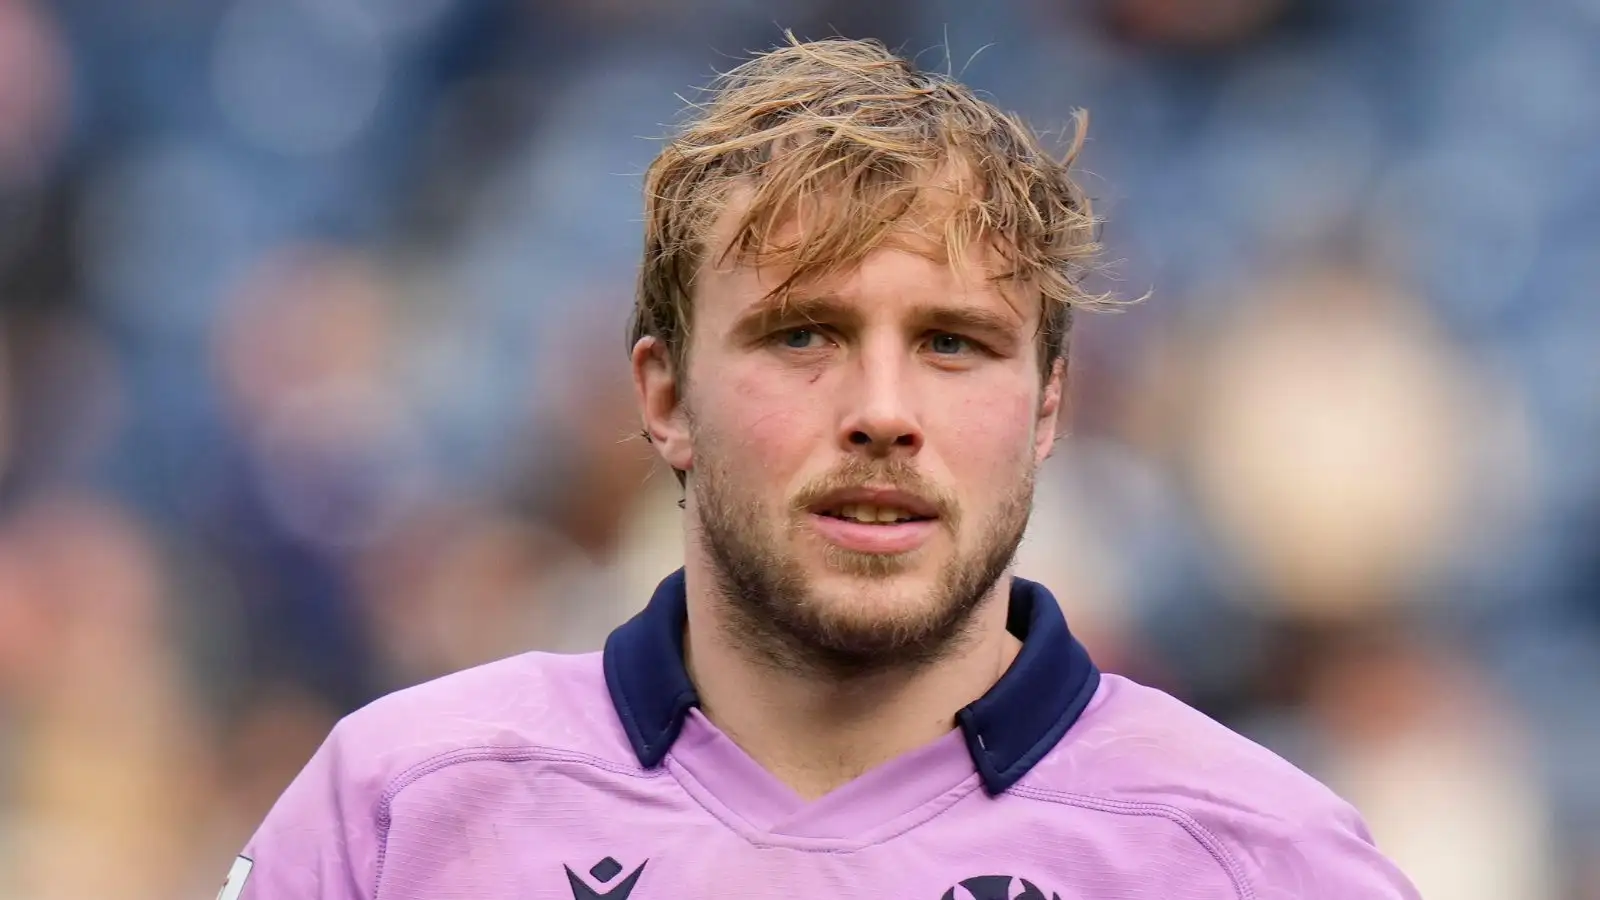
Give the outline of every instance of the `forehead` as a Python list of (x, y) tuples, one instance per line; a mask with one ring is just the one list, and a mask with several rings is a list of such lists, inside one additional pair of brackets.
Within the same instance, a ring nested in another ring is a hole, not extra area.
[(1022, 280), (1009, 277), (1011, 263), (987, 233), (965, 232), (951, 221), (962, 212), (951, 188), (935, 184), (921, 191), (929, 196), (885, 228), (873, 222), (841, 222), (840, 213), (860, 211), (825, 198), (801, 204), (766, 228), (751, 220), (752, 188), (741, 185), (731, 188), (703, 241), (703, 260), (697, 278), (696, 303), (704, 314), (737, 315), (750, 306), (782, 305), (795, 298), (826, 296), (845, 302), (898, 304), (902, 300), (916, 306), (983, 306), (1012, 318), (1019, 327), (1035, 323), (1043, 316), (1039, 293)]

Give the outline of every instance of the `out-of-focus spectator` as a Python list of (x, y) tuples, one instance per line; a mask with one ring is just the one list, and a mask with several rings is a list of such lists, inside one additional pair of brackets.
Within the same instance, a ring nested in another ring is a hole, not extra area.
[(357, 609), (348, 565), (360, 550), (403, 522), (409, 505), (421, 501), (427, 472), (424, 450), (410, 420), (398, 375), (404, 351), (393, 302), (376, 270), (358, 257), (323, 248), (302, 246), (268, 259), (239, 285), (240, 294), (216, 338), (215, 363), (228, 417), (209, 469), (217, 480), (197, 493), (201, 551), (212, 561), (238, 601), (236, 637), (248, 680), (293, 685), (346, 710), (373, 696), (367, 630)]
[(1268, 654), (1256, 676), (1265, 720), (1276, 720), (1280, 745), (1345, 792), (1367, 814), (1376, 836), (1429, 897), (1552, 896), (1554, 851), (1535, 779), (1529, 777), (1522, 718), (1510, 696), (1500, 697), (1466, 655), (1427, 629), (1455, 618), (1445, 586), (1453, 551), (1496, 524), (1467, 521), (1516, 507), (1527, 480), (1495, 452), (1506, 440), (1474, 438), (1515, 422), (1415, 299), (1383, 280), (1352, 271), (1324, 268), (1267, 279), (1193, 337), (1199, 347), (1162, 418), (1179, 426), (1168, 433), (1183, 476), (1233, 572), (1230, 594), (1277, 631), (1280, 650)]
[(52, 166), (69, 126), (68, 96), (70, 92), (69, 61), (54, 22), (30, 0), (6, 0), (0, 3), (0, 199), (26, 186), (37, 186)]
[(1177, 434), (1194, 492), (1227, 549), (1275, 602), (1293, 604), (1299, 616), (1340, 620), (1370, 616), (1373, 604), (1420, 594), (1458, 540), (1467, 486), (1488, 480), (1478, 476), (1472, 424), (1503, 421), (1487, 392), (1474, 389), (1474, 378), (1411, 298), (1370, 279), (1344, 274), (1297, 273), (1265, 285), (1211, 326), (1180, 402), (1188, 425)]
[(1402, 624), (1380, 622), (1329, 637), (1311, 667), (1305, 710), (1324, 752), (1323, 776), (1366, 815), (1375, 836), (1427, 896), (1466, 900), (1557, 896), (1556, 847), (1535, 777), (1531, 777), (1523, 717), (1515, 710), (1514, 699), (1496, 691), (1470, 661), (1444, 642), (1410, 634)]
[(0, 582), (7, 638), (4, 690), (12, 802), (0, 817), (5, 823), (0, 885), (7, 896), (48, 899), (93, 896), (163, 899), (185, 885), (191, 863), (190, 843), (204, 796), (207, 759), (195, 718), (197, 711), (184, 686), (164, 602), (165, 583), (153, 537), (124, 512), (93, 496), (62, 494), (38, 498), (0, 529)]
[(654, 468), (653, 458), (637, 435), (630, 378), (614, 334), (591, 323), (568, 334), (569, 343), (530, 371), (534, 385), (560, 385), (559, 390), (527, 393), (532, 438), (512, 459), (497, 501), (443, 502), (413, 520), (413, 527), (374, 548), (363, 563), (367, 602), (399, 682), (405, 683), (530, 649), (581, 651), (597, 649), (612, 627), (642, 606), (657, 580), (677, 565), (678, 545), (673, 495), (658, 489), (672, 477)]

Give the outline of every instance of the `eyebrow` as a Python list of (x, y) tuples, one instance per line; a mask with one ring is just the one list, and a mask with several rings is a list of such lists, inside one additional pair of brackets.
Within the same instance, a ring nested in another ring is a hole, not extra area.
[(925, 325), (927, 330), (946, 331), (983, 337), (992, 342), (1010, 343), (1018, 340), (1024, 324), (1014, 317), (981, 308), (932, 306), (916, 310), (916, 319)]
[[(754, 339), (793, 323), (808, 322), (836, 323), (845, 326), (859, 325), (861, 318), (858, 308), (831, 294), (817, 295), (792, 295), (788, 298), (770, 297), (755, 304), (736, 320), (734, 328), (737, 335)], [(973, 335), (996, 345), (995, 350), (1009, 349), (1019, 341), (1024, 326), (1017, 318), (977, 307), (934, 304), (919, 304), (911, 310), (911, 319), (921, 331), (944, 331)]]
[(735, 332), (743, 336), (760, 337), (793, 323), (823, 321), (857, 324), (860, 317), (857, 311), (834, 295), (791, 295), (785, 296), (769, 296), (754, 304), (739, 316), (735, 324)]

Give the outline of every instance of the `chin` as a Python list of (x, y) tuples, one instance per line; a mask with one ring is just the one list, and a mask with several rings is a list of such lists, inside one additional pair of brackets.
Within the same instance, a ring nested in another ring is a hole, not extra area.
[(807, 593), (819, 614), (843, 623), (854, 623), (869, 628), (924, 619), (931, 615), (937, 615), (940, 596), (931, 576), (906, 565), (890, 566), (880, 557), (869, 565), (842, 571), (831, 567), (814, 578)]
[(859, 675), (923, 664), (940, 658), (958, 640), (971, 613), (964, 605), (952, 603), (925, 583), (890, 576), (869, 584), (857, 578), (853, 584), (813, 584), (805, 600), (809, 607), (788, 623), (787, 644), (793, 654), (815, 669), (837, 675)]
[(821, 578), (840, 577), (859, 582), (890, 584), (895, 583), (904, 583), (920, 579), (926, 581), (926, 577), (921, 570), (927, 567), (927, 554), (916, 552), (889, 554), (873, 554), (851, 551), (828, 545), (823, 551), (823, 563), (818, 574)]

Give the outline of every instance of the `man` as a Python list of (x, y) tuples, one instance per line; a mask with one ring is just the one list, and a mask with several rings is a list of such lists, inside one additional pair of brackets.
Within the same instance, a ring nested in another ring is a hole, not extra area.
[(343, 720), (236, 861), (223, 900), (845, 898), (1015, 900), (1019, 898), (1415, 898), (1349, 806), (1288, 764), (1160, 693), (1097, 671), (1045, 587), (1012, 577), (1009, 568), (1029, 516), (1035, 471), (1051, 450), (1059, 422), (1070, 312), (1097, 303), (1077, 286), (1096, 252), (1089, 206), (1066, 172), (1023, 127), (946, 78), (919, 72), (873, 43), (789, 43), (730, 72), (648, 172), (645, 248), (630, 359), (646, 436), (685, 486), (685, 563), (597, 655), (523, 655), (398, 693)]

